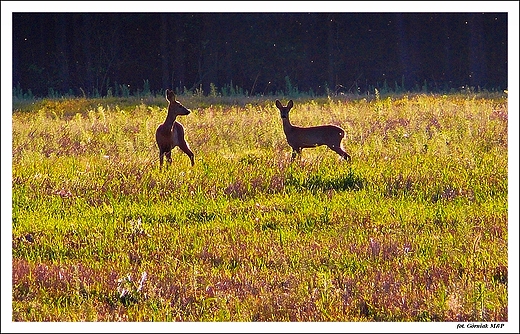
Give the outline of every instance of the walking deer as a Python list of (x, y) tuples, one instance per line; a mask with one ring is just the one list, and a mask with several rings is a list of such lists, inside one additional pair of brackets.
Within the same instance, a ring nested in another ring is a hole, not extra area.
[(194, 155), (184, 137), (184, 127), (175, 119), (179, 115), (188, 115), (192, 111), (183, 106), (180, 102), (176, 100), (175, 94), (172, 90), (166, 89), (166, 99), (168, 102), (168, 112), (164, 123), (159, 125), (156, 131), (156, 140), (159, 151), (160, 167), (162, 168), (164, 155), (170, 165), (172, 161), (171, 154), (172, 149), (177, 146), (190, 158), (192, 167), (194, 164)]
[(325, 125), (309, 127), (299, 127), (291, 124), (289, 118), (289, 112), (293, 106), (293, 102), (291, 99), (286, 106), (283, 106), (279, 100), (275, 100), (275, 105), (279, 109), (283, 124), (283, 129), (288, 143), (292, 150), (292, 160), (296, 157), (297, 154), (301, 154), (303, 148), (310, 148), (325, 145), (338, 154), (347, 161), (351, 159), (350, 155), (343, 150), (341, 144), (342, 139), (344, 138), (345, 132), (342, 128), (332, 125)]

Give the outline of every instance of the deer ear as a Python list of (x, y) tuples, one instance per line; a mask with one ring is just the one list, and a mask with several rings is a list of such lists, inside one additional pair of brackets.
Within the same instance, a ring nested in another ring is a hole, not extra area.
[(276, 107), (280, 109), (282, 108), (281, 102), (277, 99), (275, 102)]
[(175, 95), (173, 91), (168, 89), (166, 89), (166, 100), (170, 102), (175, 101)]
[(293, 106), (293, 100), (290, 100), (288, 103), (287, 107), (290, 108), (294, 107)]

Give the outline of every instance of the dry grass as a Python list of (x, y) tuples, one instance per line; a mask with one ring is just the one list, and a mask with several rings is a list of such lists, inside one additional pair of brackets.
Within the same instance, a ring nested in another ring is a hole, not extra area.
[(278, 112), (271, 100), (259, 100), (234, 104), (202, 103), (194, 98), (178, 98), (194, 112), (178, 119), (185, 126), (187, 139), (195, 154), (195, 166), (177, 149), (172, 154), (174, 164), (160, 173), (153, 133), (165, 116), (163, 99), (135, 102), (67, 100), (45, 102), (13, 113), (12, 226), (12, 320), (16, 322), (41, 321), (63, 321), (296, 322), (508, 322), (508, 240), (507, 99), (500, 96), (420, 95), (352, 100), (296, 100), (291, 122), (302, 126), (330, 123), (342, 126), (348, 134), (344, 146), (353, 159), (347, 164), (326, 148), (304, 149), (302, 159), (291, 163)]

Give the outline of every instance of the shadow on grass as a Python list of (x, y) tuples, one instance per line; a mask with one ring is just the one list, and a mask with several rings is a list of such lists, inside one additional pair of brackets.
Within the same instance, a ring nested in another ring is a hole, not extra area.
[(326, 175), (318, 173), (306, 174), (307, 175), (301, 174), (299, 175), (292, 172), (288, 172), (285, 182), (286, 187), (297, 190), (306, 189), (313, 191), (336, 190), (336, 191), (359, 190), (363, 188), (364, 184), (363, 178), (357, 175), (350, 168), (346, 173), (339, 175)]

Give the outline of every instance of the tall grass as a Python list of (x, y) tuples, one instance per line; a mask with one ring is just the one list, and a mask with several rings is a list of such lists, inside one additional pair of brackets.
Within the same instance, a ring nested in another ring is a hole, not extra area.
[(394, 95), (369, 99), (296, 99), (291, 122), (303, 126), (330, 123), (343, 127), (348, 132), (344, 144), (353, 161), (347, 164), (326, 148), (304, 149), (301, 159), (291, 162), (278, 111), (271, 100), (259, 99), (219, 103), (218, 98), (178, 97), (193, 113), (177, 119), (185, 126), (187, 139), (195, 154), (195, 166), (177, 149), (172, 152), (173, 164), (159, 172), (154, 130), (165, 119), (166, 100), (151, 97), (142, 100), (88, 99), (47, 100), (13, 107), (12, 127), (12, 321), (233, 321), (393, 322), (508, 321), (508, 131), (507, 97), (488, 95)]

